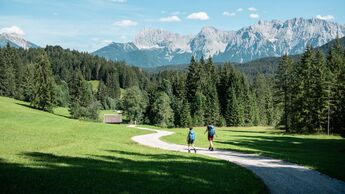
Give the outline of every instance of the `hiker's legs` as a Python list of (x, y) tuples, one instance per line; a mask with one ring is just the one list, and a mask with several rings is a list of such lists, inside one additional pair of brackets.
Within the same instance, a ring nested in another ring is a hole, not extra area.
[(192, 148), (193, 148), (195, 153), (196, 153), (196, 149), (194, 145), (195, 144), (192, 144)]
[(210, 142), (209, 150), (212, 151), (214, 150), (213, 145), (213, 140), (208, 141)]
[(190, 152), (190, 143), (188, 143), (188, 152)]

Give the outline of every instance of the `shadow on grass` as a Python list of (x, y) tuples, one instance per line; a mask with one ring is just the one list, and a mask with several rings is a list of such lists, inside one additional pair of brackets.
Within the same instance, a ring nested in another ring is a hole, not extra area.
[(27, 108), (39, 110), (39, 109), (36, 108), (28, 104), (22, 103), (20, 103), (16, 102), (15, 104), (26, 107)]
[(214, 143), (226, 145), (232, 147), (236, 150), (236, 147), (246, 148), (256, 150), (254, 151), (244, 151), (248, 153), (258, 153), (258, 154), (288, 161), (312, 167), (317, 170), (331, 176), (345, 181), (345, 157), (344, 153), (345, 143), (345, 139), (327, 139), (305, 138), (286, 136), (266, 136), (244, 135), (240, 135), (234, 134), (233, 136), (237, 139), (226, 141), (216, 141)]
[[(18, 103), (16, 102), (15, 104), (26, 107), (27, 108), (33, 109), (41, 111), (44, 111), (39, 109), (38, 109), (28, 104), (22, 103)], [(51, 113), (57, 116), (59, 116), (69, 119), (73, 119), (69, 116), (65, 116), (67, 115), (58, 114), (53, 112)]]
[(285, 133), (286, 132), (278, 129), (275, 130), (273, 129), (269, 131), (257, 131), (248, 129), (244, 130), (228, 129), (219, 129), (220, 131), (227, 132), (232, 132), (247, 133), (252, 133), (256, 134), (254, 133), (258, 134), (256, 133), (265, 134), (282, 134), (284, 135)]
[[(249, 172), (240, 167), (226, 162), (192, 157), (172, 155), (168, 154), (162, 155), (147, 155), (136, 152), (130, 152), (114, 150), (109, 150), (106, 155), (88, 156), (87, 158), (81, 157), (60, 156), (52, 154), (37, 152), (31, 152), (23, 153), (24, 157), (33, 161), (38, 166), (28, 167), (22, 165), (7, 163), (0, 160), (0, 193), (108, 193), (230, 193), (262, 193), (266, 192), (264, 185)], [(129, 156), (140, 159), (129, 159)]]

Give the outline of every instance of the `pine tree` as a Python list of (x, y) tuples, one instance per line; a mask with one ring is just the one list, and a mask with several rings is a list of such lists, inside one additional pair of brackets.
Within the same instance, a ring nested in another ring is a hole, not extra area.
[(293, 129), (298, 132), (303, 133), (309, 133), (313, 131), (312, 124), (311, 106), (315, 103), (312, 101), (312, 97), (313, 93), (311, 86), (313, 81), (312, 76), (312, 69), (314, 54), (311, 46), (308, 46), (306, 50), (302, 55), (300, 64), (295, 66), (295, 79), (293, 92), (294, 94), (292, 103), (293, 107), (292, 113), (293, 112), (291, 124)]
[(101, 104), (103, 110), (105, 110), (109, 109), (107, 102), (108, 92), (108, 91), (103, 81), (101, 79), (99, 82), (97, 93), (97, 99)]
[(35, 70), (33, 84), (33, 96), (31, 100), (31, 105), (36, 108), (47, 111), (51, 112), (55, 101), (55, 91), (54, 89), (55, 85), (55, 81), (53, 77), (51, 66), (48, 57), (45, 53), (42, 53), (42, 54), (38, 56), (36, 62), (35, 66)]
[(195, 111), (192, 115), (193, 124), (196, 126), (204, 126), (205, 122), (204, 116), (205, 114), (205, 104), (206, 98), (201, 91), (197, 91), (194, 98), (193, 102), (195, 107), (197, 107)]
[(327, 59), (327, 66), (330, 71), (330, 83), (329, 87), (330, 91), (330, 124), (331, 130), (335, 132), (339, 132), (339, 130), (345, 126), (344, 119), (344, 114), (345, 108), (343, 103), (345, 94), (344, 89), (344, 70), (345, 62), (344, 51), (340, 44), (339, 38), (337, 38), (336, 43), (332, 47), (329, 52)]
[(24, 99), (22, 100), (29, 102), (31, 101), (33, 97), (34, 87), (34, 77), (35, 71), (34, 73), (35, 68), (35, 64), (31, 63), (26, 65), (25, 64), (23, 80), (22, 84), (23, 92)]
[(82, 107), (83, 85), (84, 79), (79, 68), (77, 69), (75, 69), (74, 73), (73, 73), (69, 82), (70, 103), (69, 107), (69, 111), (72, 118), (78, 118), (82, 117), (83, 113), (82, 112)]
[(108, 89), (108, 94), (111, 98), (115, 99), (119, 99), (120, 97), (120, 86), (119, 81), (118, 74), (113, 71), (109, 73), (108, 72), (106, 82), (105, 84)]
[[(154, 87), (152, 85), (150, 89), (148, 89), (147, 96), (148, 100), (146, 108), (144, 114), (144, 118), (145, 116), (144, 122), (148, 124), (153, 125), (155, 124), (155, 118), (154, 105), (155, 101), (157, 98), (157, 89)], [(175, 111), (179, 108), (175, 107), (174, 111)], [(178, 127), (178, 124), (174, 124), (177, 125)]]
[[(175, 126), (184, 127), (186, 127), (186, 123), (184, 120), (187, 114), (189, 116), (190, 120), (189, 120), (187, 125), (191, 124), (190, 108), (188, 104), (186, 99), (185, 84), (185, 78), (184, 74), (178, 73), (172, 77), (172, 81), (171, 88), (170, 90), (168, 87), (169, 86), (165, 87), (164, 91), (168, 91), (168, 93), (171, 89), (171, 94), (168, 96), (172, 96), (172, 105), (171, 105), (174, 112), (174, 122)], [(188, 105), (188, 113), (184, 112), (186, 111), (185, 103), (187, 103)], [(167, 84), (166, 84), (165, 85), (169, 85)]]
[(190, 114), (190, 107), (187, 101), (185, 101), (187, 100), (183, 101), (183, 104), (181, 112), (180, 122), (180, 126), (183, 127), (191, 127), (192, 123), (192, 118)]
[(291, 85), (292, 83), (292, 79), (293, 61), (287, 56), (289, 55), (283, 55), (282, 60), (279, 64), (275, 79), (275, 89), (276, 87), (275, 101), (278, 106), (282, 106), (284, 111), (284, 120), (285, 132), (289, 132), (290, 127), (291, 101), (292, 89)]
[(260, 74), (255, 77), (254, 82), (255, 94), (258, 105), (259, 115), (259, 124), (262, 125), (268, 125), (269, 121), (268, 122), (269, 118), (267, 107), (267, 94), (268, 90), (264, 76), (261, 74)]
[(12, 48), (11, 49), (11, 62), (13, 65), (15, 77), (15, 82), (16, 86), (15, 87), (14, 97), (17, 99), (22, 100), (24, 99), (23, 93), (24, 89), (22, 86), (23, 86), (24, 74), (23, 64), (18, 52), (18, 49)]
[(225, 118), (227, 126), (239, 126), (240, 124), (240, 116), (241, 118), (240, 111), (240, 106), (238, 100), (236, 96), (236, 91), (234, 86), (233, 86), (229, 88), (228, 94), (226, 111)]
[(13, 57), (13, 47), (12, 49), (8, 43), (7, 46), (4, 48), (0, 50), (0, 95), (11, 97), (15, 96), (16, 87), (15, 72), (15, 67)]
[(195, 60), (194, 56), (193, 56), (189, 65), (188, 70), (186, 82), (186, 96), (191, 108), (191, 115), (195, 115), (195, 114), (200, 108), (198, 105), (196, 99), (197, 101), (196, 94), (200, 91), (201, 83), (201, 70), (200, 66)]
[(173, 112), (170, 105), (171, 101), (168, 95), (164, 92), (159, 92), (159, 93), (155, 102), (154, 103), (153, 108), (155, 115), (155, 124), (162, 127), (169, 127), (173, 126), (174, 117)]
[(208, 122), (214, 123), (218, 123), (219, 117), (219, 102), (217, 90), (218, 79), (216, 71), (212, 61), (212, 58), (209, 58), (205, 66), (205, 76), (204, 74), (205, 83), (203, 86), (203, 91), (205, 98), (205, 115), (204, 113), (205, 120), (205, 124), (210, 123)]
[(317, 50), (314, 60), (312, 68), (312, 81), (313, 81), (311, 86), (312, 94), (311, 98), (314, 103), (311, 107), (310, 105), (312, 121), (311, 123), (314, 130), (324, 130), (326, 125), (327, 117), (328, 102), (329, 86), (329, 72), (325, 64), (325, 61), (322, 52)]

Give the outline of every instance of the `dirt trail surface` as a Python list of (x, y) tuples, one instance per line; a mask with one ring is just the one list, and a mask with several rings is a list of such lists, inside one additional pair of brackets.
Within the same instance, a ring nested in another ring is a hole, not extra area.
[[(228, 161), (244, 167), (250, 170), (263, 180), (271, 193), (285, 193), (289, 194), (294, 193), (312, 194), (325, 193), (329, 194), (334, 193), (340, 193), (345, 194), (345, 183), (339, 180), (329, 177), (314, 170), (309, 169), (305, 167), (277, 159), (259, 156), (254, 154), (250, 154), (232, 151), (221, 150), (209, 151), (205, 148), (197, 148), (197, 154), (203, 155)], [(130, 127), (134, 127), (142, 130), (146, 130), (156, 132), (151, 134), (141, 135), (132, 137), (132, 140), (140, 144), (147, 146), (166, 150), (183, 152), (187, 152), (187, 146), (167, 143), (160, 140), (161, 137), (171, 135), (174, 133), (168, 131), (145, 128), (141, 127), (129, 126)]]

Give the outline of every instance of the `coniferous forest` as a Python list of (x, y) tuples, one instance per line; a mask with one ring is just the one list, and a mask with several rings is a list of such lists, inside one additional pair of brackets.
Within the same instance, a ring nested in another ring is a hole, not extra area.
[[(123, 62), (112, 62), (90, 54), (62, 48), (58, 46), (48, 46), (44, 48), (18, 49), (7, 46), (0, 49), (0, 95), (30, 102), (32, 107), (46, 111), (52, 112), (55, 106), (68, 107), (70, 114), (72, 118), (97, 120), (99, 110), (122, 110), (129, 122), (157, 125), (163, 127), (178, 127), (201, 126), (212, 123), (218, 126), (274, 126), (283, 128), (290, 133), (328, 133), (345, 133), (345, 54), (344, 50), (337, 40), (326, 55), (308, 46), (300, 59), (294, 60), (286, 55), (282, 57), (275, 73), (271, 74), (253, 74), (247, 75), (229, 63), (215, 65), (211, 58), (205, 59), (197, 59), (192, 57), (187, 70), (164, 70), (157, 73), (149, 73), (139, 68), (130, 66)], [(91, 80), (99, 80), (98, 89), (92, 87)]]

